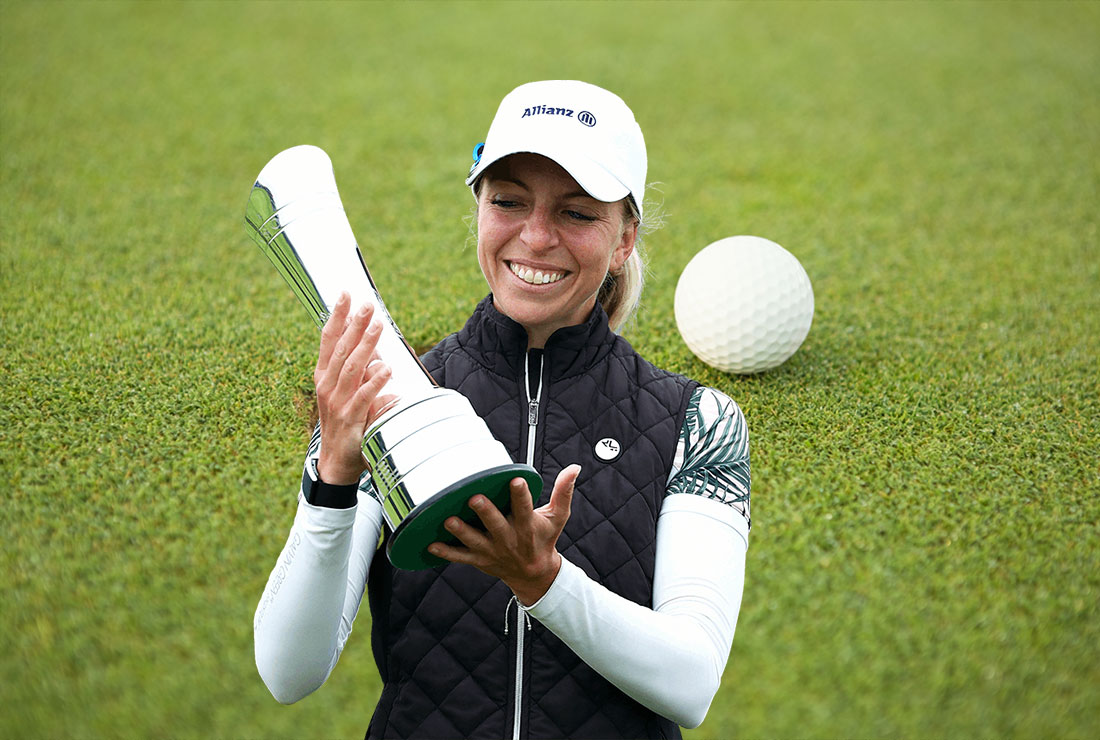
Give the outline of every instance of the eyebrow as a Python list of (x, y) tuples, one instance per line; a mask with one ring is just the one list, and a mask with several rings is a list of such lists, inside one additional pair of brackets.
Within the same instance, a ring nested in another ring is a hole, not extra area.
[[(501, 176), (493, 179), (499, 182), (505, 182), (517, 185), (530, 192), (531, 188), (519, 178), (511, 176)], [(582, 189), (560, 196), (565, 199), (580, 197), (587, 198), (593, 200), (598, 200)]]

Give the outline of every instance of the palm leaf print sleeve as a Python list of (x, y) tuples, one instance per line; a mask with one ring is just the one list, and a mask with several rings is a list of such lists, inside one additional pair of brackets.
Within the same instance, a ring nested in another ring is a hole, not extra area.
[(730, 506), (744, 518), (746, 533), (751, 524), (750, 511), (750, 475), (748, 430), (743, 413), (736, 403), (722, 392), (708, 387), (699, 387), (692, 396), (682, 428), (667, 488), (667, 494), (690, 494), (720, 501)]

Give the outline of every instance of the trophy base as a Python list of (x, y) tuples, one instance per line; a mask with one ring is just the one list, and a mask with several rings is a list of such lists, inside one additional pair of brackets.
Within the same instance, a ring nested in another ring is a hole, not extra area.
[(428, 554), (427, 547), (434, 542), (455, 543), (457, 539), (442, 526), (449, 517), (456, 516), (476, 527), (481, 527), (480, 518), (466, 503), (476, 494), (486, 495), (506, 516), (510, 510), (511, 498), (509, 482), (518, 476), (527, 482), (534, 503), (542, 493), (543, 479), (532, 467), (522, 464), (508, 464), (484, 470), (454, 483), (417, 506), (394, 530), (387, 546), (387, 555), (392, 565), (407, 570), (422, 570), (448, 564), (447, 560)]

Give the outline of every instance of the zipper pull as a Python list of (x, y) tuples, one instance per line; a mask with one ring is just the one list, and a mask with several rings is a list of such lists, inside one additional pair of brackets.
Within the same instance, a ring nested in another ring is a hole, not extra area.
[(518, 608), (518, 597), (514, 596), (507, 602), (504, 620), (504, 635), (507, 636), (509, 635), (509, 621), (508, 616), (513, 603), (517, 603), (517, 610)]
[(513, 604), (515, 604), (517, 609), (517, 624), (522, 620), (522, 624), (526, 626), (526, 631), (530, 631), (532, 627), (531, 623), (531, 619), (527, 612), (518, 601), (518, 597), (513, 595), (506, 606), (504, 621), (504, 635), (507, 636), (510, 634), (509, 622), (509, 615)]
[(538, 422), (538, 415), (539, 403), (537, 399), (529, 401), (528, 414), (528, 426), (536, 426)]

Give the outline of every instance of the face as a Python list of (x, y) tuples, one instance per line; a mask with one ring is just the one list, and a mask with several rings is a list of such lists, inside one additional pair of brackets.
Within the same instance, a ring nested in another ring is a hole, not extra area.
[(534, 154), (514, 154), (493, 165), (485, 174), (478, 195), (478, 260), (494, 297), (494, 306), (526, 328), (530, 347), (541, 347), (556, 329), (585, 322), (594, 306), (606, 273), (617, 271), (633, 251), (638, 223), (627, 217), (623, 202), (604, 203), (589, 196), (564, 169), (551, 160)]

